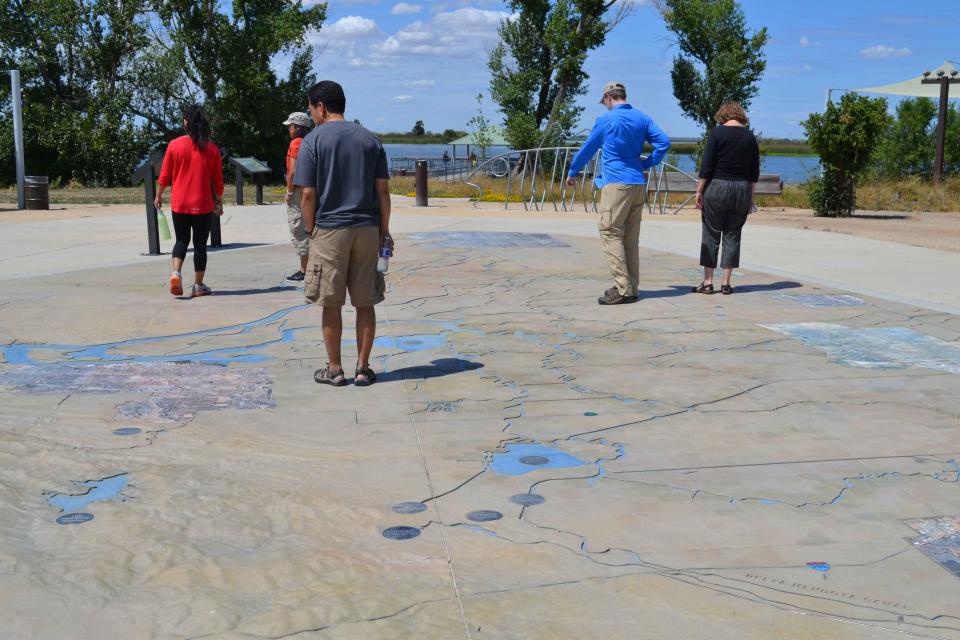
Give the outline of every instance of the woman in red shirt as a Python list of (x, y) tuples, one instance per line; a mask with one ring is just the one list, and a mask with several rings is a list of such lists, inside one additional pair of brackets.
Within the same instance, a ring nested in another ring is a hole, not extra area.
[(170, 278), (170, 293), (178, 297), (183, 294), (181, 268), (193, 233), (195, 280), (190, 297), (209, 295), (212, 291), (203, 282), (207, 259), (206, 249), (213, 212), (222, 213), (222, 197), (224, 189), (221, 160), (218, 148), (210, 139), (210, 126), (202, 107), (193, 104), (185, 110), (183, 125), (188, 134), (175, 139), (168, 144), (158, 181), (159, 185), (154, 204), (159, 209), (162, 204), (162, 193), (171, 184), (171, 207), (176, 239), (173, 251), (173, 272)]

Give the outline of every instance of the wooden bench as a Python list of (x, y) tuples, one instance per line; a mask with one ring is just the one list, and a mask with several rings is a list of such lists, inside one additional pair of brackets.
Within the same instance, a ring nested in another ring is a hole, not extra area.
[[(697, 179), (681, 172), (675, 171), (664, 171), (650, 170), (647, 177), (647, 202), (651, 213), (655, 212), (665, 214), (668, 208), (667, 197), (670, 193), (686, 194), (690, 196), (672, 212), (677, 213), (692, 200), (696, 190)], [(757, 183), (756, 195), (779, 195), (783, 193), (783, 182), (780, 174), (761, 174)]]

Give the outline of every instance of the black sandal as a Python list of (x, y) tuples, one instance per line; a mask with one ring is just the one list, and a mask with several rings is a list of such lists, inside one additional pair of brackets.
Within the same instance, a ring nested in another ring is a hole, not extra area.
[(315, 382), (321, 384), (325, 384), (338, 387), (348, 384), (342, 369), (335, 372), (333, 371), (328, 366), (316, 371), (314, 375)]
[[(372, 384), (376, 381), (376, 375), (372, 369), (368, 367), (359, 367), (356, 369), (354, 381), (355, 386), (368, 386)], [(361, 379), (360, 376), (364, 376), (364, 379)]]
[(729, 295), (733, 293), (733, 289), (731, 285), (727, 284), (721, 286), (721, 294), (725, 295)]
[(713, 284), (706, 284), (705, 282), (701, 282), (698, 286), (692, 288), (692, 292), (697, 293), (707, 294), (711, 294), (715, 293), (714, 289)]

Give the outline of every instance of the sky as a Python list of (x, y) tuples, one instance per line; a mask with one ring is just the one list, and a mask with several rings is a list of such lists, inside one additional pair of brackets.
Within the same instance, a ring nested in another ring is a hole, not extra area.
[[(497, 124), (503, 119), (489, 98), (487, 54), (495, 46), (497, 25), (511, 14), (508, 6), (499, 0), (330, 0), (324, 28), (308, 35), (316, 53), (314, 69), (319, 79), (331, 79), (343, 84), (347, 97), (347, 116), (378, 132), (410, 130), (417, 120), (422, 120), (428, 130), (467, 129), (467, 121), (477, 113), (476, 94), (484, 94), (484, 115)], [(803, 138), (801, 121), (824, 106), (826, 90), (874, 86), (912, 78), (949, 60), (960, 62), (960, 9), (954, 0), (741, 0), (750, 30), (768, 27), (767, 68), (749, 112), (754, 128), (765, 137)], [(605, 45), (591, 53), (585, 68), (590, 77), (580, 127), (588, 129), (604, 107), (597, 104), (602, 86), (611, 79), (624, 83), (633, 106), (647, 113), (672, 137), (697, 136), (698, 126), (682, 114), (672, 92), (670, 69), (678, 50), (650, 0), (637, 0), (630, 16), (608, 35)], [(280, 55), (273, 63), (278, 72), (286, 77), (289, 59)]]

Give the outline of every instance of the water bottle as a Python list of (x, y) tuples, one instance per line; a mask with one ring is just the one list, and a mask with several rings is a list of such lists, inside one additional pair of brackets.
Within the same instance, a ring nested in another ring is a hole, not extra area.
[(378, 273), (387, 273), (389, 265), (389, 258), (393, 256), (392, 243), (390, 236), (385, 236), (379, 249), (377, 266), (376, 269)]

